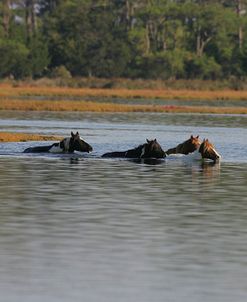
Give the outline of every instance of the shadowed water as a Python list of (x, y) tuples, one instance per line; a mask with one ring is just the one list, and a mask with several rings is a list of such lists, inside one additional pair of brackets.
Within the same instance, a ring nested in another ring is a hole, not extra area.
[[(141, 117), (131, 115), (117, 116), (107, 119), (97, 115), (87, 116), (75, 121), (67, 117), (50, 116), (44, 121), (42, 114), (38, 121), (28, 118), (8, 116), (0, 120), (0, 128), (7, 130), (24, 126), (27, 131), (65, 135), (72, 130), (78, 130), (96, 150), (90, 155), (28, 155), (20, 153), (25, 147), (37, 143), (0, 143), (0, 302), (33, 301), (104, 301), (108, 302), (141, 301), (186, 301), (190, 302), (207, 301), (246, 301), (247, 295), (246, 285), (247, 271), (246, 253), (247, 231), (247, 181), (246, 126), (232, 117), (235, 124), (219, 125), (224, 119), (215, 117), (215, 126), (204, 118), (207, 122), (195, 125), (200, 116), (191, 117), (186, 121), (173, 125), (169, 115), (159, 116), (160, 122), (152, 122), (153, 115)], [(100, 155), (107, 151), (138, 145), (146, 138), (156, 137), (164, 147), (171, 147), (192, 133), (211, 138), (223, 158), (220, 164), (189, 162), (175, 157), (157, 161), (133, 161), (113, 159), (101, 159)]]

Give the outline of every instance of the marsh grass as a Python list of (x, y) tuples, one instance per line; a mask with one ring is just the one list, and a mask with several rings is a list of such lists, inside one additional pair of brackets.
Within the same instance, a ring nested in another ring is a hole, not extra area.
[(138, 89), (116, 88), (79, 88), (57, 87), (35, 86), (22, 86), (22, 85), (14, 87), (8, 84), (0, 84), (0, 97), (26, 97), (37, 96), (50, 97), (54, 96), (73, 97), (98, 97), (111, 98), (115, 97), (122, 98), (140, 98), (174, 100), (247, 100), (247, 91), (243, 90), (239, 91), (233, 90), (204, 90), (202, 91), (198, 90), (178, 89), (180, 90), (172, 89)]
[[(217, 100), (219, 104), (221, 100), (225, 102), (236, 100), (246, 100), (247, 105), (247, 91), (223, 90), (216, 90), (212, 91), (208, 90), (203, 91), (195, 90), (186, 90), (182, 89), (178, 90), (170, 89), (136, 89), (116, 88), (110, 89), (94, 88), (79, 88), (57, 87), (35, 86), (26, 86), (18, 85), (14, 87), (8, 83), (0, 84), (0, 110), (46, 111), (79, 111), (102, 112), (146, 112), (203, 113), (232, 114), (247, 114), (247, 108), (244, 106), (240, 107), (228, 106), (212, 106), (208, 105), (202, 106), (162, 105), (128, 104), (114, 104), (110, 102), (112, 98), (129, 99), (145, 99), (149, 100), (158, 99), (162, 100), (201, 101), (203, 100), (213, 102)], [(93, 102), (82, 100), (91, 97), (95, 98)], [(79, 100), (67, 100), (74, 97), (81, 99)], [(59, 98), (59, 100), (50, 100), (53, 98)], [(42, 98), (42, 100), (38, 100), (35, 98)], [(103, 97), (106, 101), (102, 102)]]
[(100, 112), (159, 112), (182, 113), (204, 113), (227, 114), (247, 114), (247, 107), (225, 107), (203, 106), (185, 106), (163, 105), (137, 105), (106, 103), (100, 103), (88, 101), (83, 101), (61, 100), (57, 101), (41, 100), (43, 101), (35, 100), (26, 100), (2, 99), (0, 102), (0, 110), (10, 110), (33, 111), (57, 111)]
[(36, 141), (60, 141), (62, 138), (59, 136), (44, 135), (27, 133), (18, 133), (4, 132), (0, 132), (0, 142), (17, 142)]

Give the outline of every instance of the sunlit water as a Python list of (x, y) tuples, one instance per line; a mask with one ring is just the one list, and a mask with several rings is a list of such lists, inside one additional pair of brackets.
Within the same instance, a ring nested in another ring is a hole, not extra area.
[[(16, 131), (66, 135), (72, 130), (79, 130), (84, 139), (94, 147), (93, 154), (57, 155), (34, 155), (21, 153), (26, 147), (38, 143), (0, 143), (0, 302), (74, 301), (113, 302), (186, 301), (190, 302), (207, 301), (228, 302), (247, 301), (247, 260), (246, 253), (247, 231), (247, 121), (245, 116), (174, 115), (164, 114), (81, 114), (77, 113), (51, 114), (42, 113), (28, 114), (8, 113), (0, 113), (0, 131)], [(222, 156), (221, 164), (189, 162), (181, 158), (170, 158), (156, 162), (131, 161), (99, 158), (103, 153), (112, 150), (127, 149), (143, 143), (146, 138), (156, 138), (166, 150), (187, 138), (191, 134), (208, 137)]]

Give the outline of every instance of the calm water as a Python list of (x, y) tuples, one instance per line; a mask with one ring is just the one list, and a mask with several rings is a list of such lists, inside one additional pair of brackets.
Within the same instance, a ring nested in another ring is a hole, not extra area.
[[(219, 302), (246, 301), (247, 257), (246, 253), (247, 229), (247, 116), (178, 115), (160, 114), (91, 114), (69, 113), (57, 114), (0, 112), (0, 131), (22, 131), (66, 135), (72, 130), (79, 130), (84, 139), (94, 146), (95, 151), (89, 155), (33, 155), (20, 153), (28, 146), (37, 143), (0, 143), (0, 302), (66, 301), (115, 302), (184, 301), (188, 302), (215, 301)], [(100, 155), (107, 151), (135, 147), (147, 138), (156, 137), (165, 149), (182, 141), (192, 133), (211, 139), (222, 156), (222, 163), (214, 165), (188, 162), (180, 158), (171, 158), (154, 163), (112, 159), (101, 159)]]

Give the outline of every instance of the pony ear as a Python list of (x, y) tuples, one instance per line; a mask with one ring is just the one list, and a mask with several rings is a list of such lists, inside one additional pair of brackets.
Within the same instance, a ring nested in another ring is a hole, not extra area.
[(147, 143), (149, 143), (151, 142), (147, 139), (146, 138)]
[(155, 137), (154, 142), (157, 142), (156, 138)]
[(74, 134), (72, 130), (71, 132), (71, 136), (74, 137)]
[(190, 138), (193, 139), (193, 135), (192, 134)]
[(196, 138), (197, 138), (198, 140), (199, 136), (198, 134)]
[(77, 136), (79, 136), (79, 132), (77, 130), (76, 135)]

